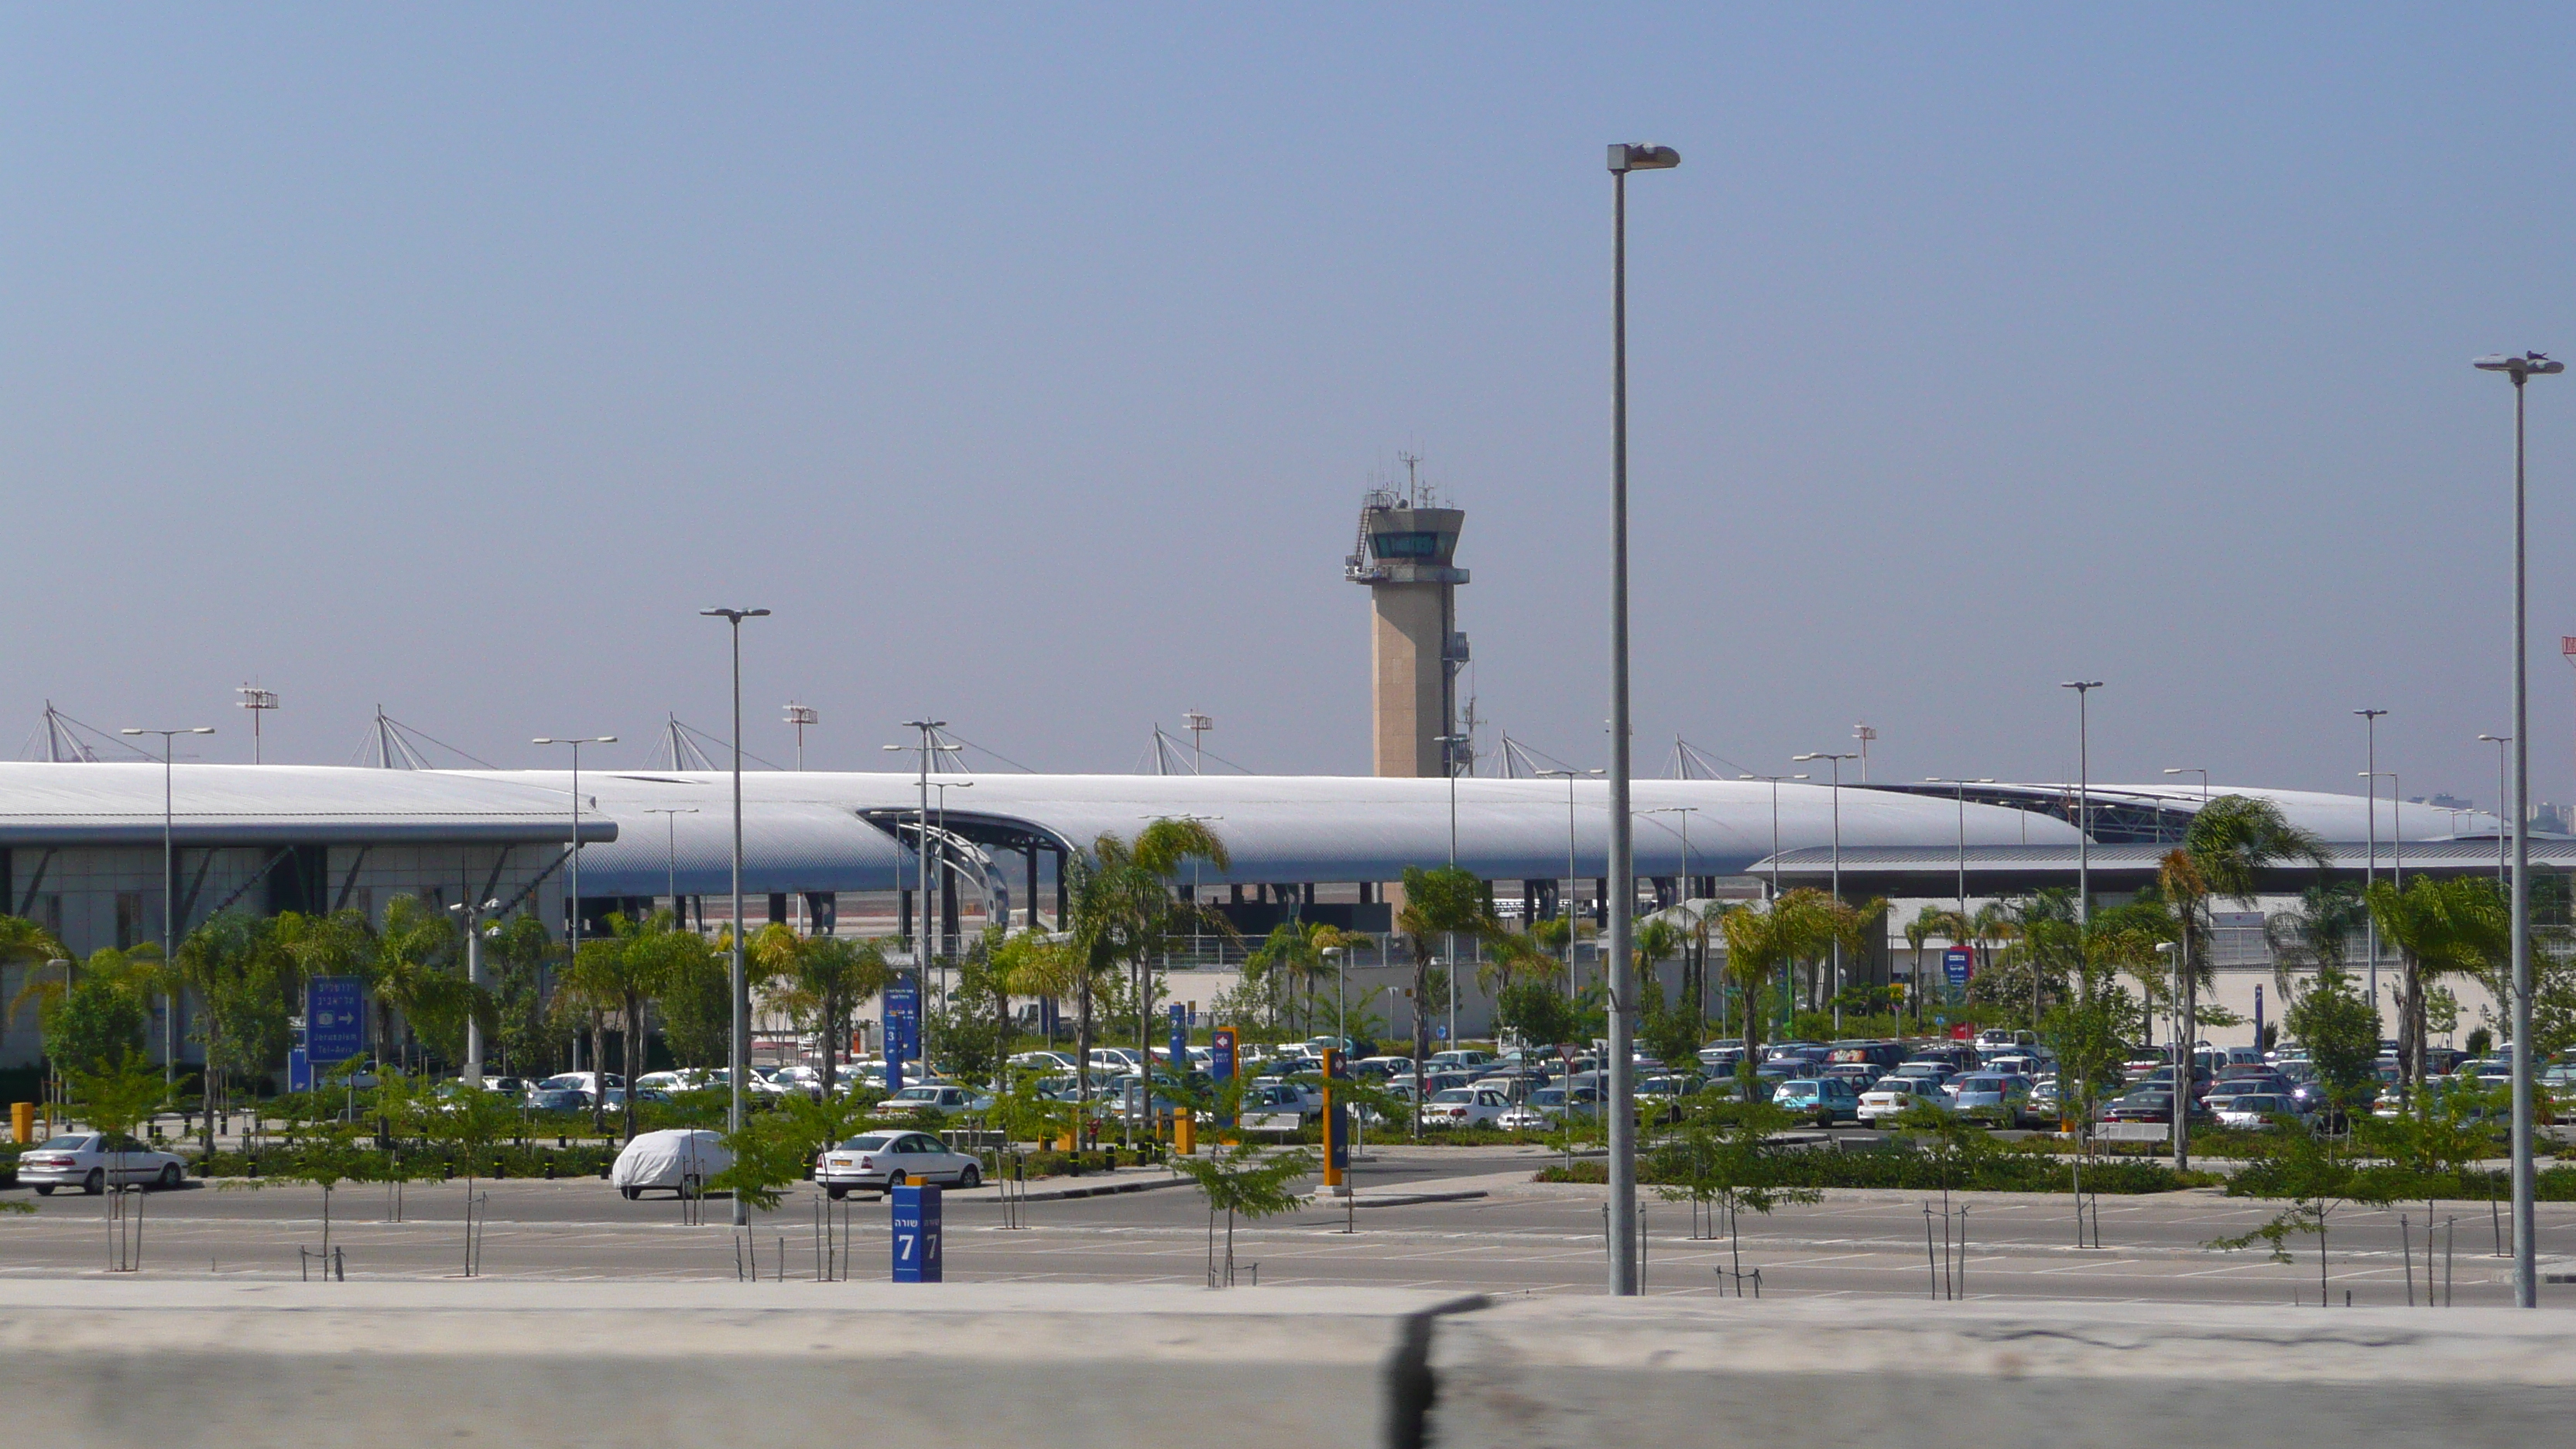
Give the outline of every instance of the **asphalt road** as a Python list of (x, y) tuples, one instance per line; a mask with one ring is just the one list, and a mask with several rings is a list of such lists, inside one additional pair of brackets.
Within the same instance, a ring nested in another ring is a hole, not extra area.
[[(1708, 1296), (1734, 1291), (1721, 1269), (1759, 1270), (1763, 1296), (1853, 1295), (1925, 1302), (1937, 1291), (1984, 1299), (2319, 1303), (2317, 1239), (2293, 1238), (2293, 1265), (2203, 1246), (2268, 1220), (2275, 1207), (2197, 1191), (2098, 1200), (2101, 1248), (2079, 1248), (2069, 1198), (1975, 1193), (1953, 1199), (1946, 1271), (1938, 1200), (1915, 1194), (1849, 1191), (1740, 1220), (1741, 1245), (1693, 1236), (1691, 1207), (1647, 1196), (1647, 1291)], [(1325, 1204), (1233, 1231), (1239, 1281), (1546, 1293), (1599, 1293), (1605, 1276), (1603, 1189), (1527, 1181), (1548, 1155), (1535, 1149), (1391, 1149), (1360, 1168), (1361, 1207)], [(776, 1214), (755, 1213), (748, 1235), (730, 1228), (728, 1202), (707, 1201), (702, 1224), (668, 1196), (627, 1202), (601, 1181), (478, 1183), (484, 1273), (511, 1278), (734, 1278), (756, 1254), (761, 1277), (813, 1282), (821, 1256), (817, 1196), (799, 1188)], [(989, 1193), (949, 1195), (946, 1268), (952, 1280), (1202, 1283), (1208, 1274), (1211, 1222), (1195, 1191), (1179, 1186), (1116, 1196), (1026, 1203), (1014, 1229)], [(322, 1193), (297, 1185), (194, 1184), (140, 1200), (145, 1276), (298, 1277), (298, 1249), (321, 1246)], [(399, 1212), (382, 1186), (343, 1187), (331, 1196), (331, 1237), (354, 1277), (452, 1277), (464, 1269), (464, 1184), (410, 1184)], [(2346, 1208), (2330, 1218), (2324, 1297), (2385, 1306), (2426, 1297), (2423, 1204), (2386, 1211)], [(20, 1189), (4, 1197), (36, 1206), (35, 1214), (0, 1216), (0, 1275), (41, 1277), (100, 1273), (111, 1253), (106, 1201), (68, 1194), (40, 1200)], [(2437, 1238), (2431, 1290), (2463, 1305), (2511, 1301), (2487, 1202), (2437, 1204), (2450, 1255)], [(845, 1277), (882, 1280), (890, 1257), (885, 1204), (856, 1198), (846, 1205)], [(2543, 1257), (2576, 1259), (2576, 1205), (2540, 1205)], [(2543, 1306), (2576, 1306), (2576, 1285), (2546, 1285)], [(1373, 1199), (1469, 1192), (1480, 1196), (1374, 1206)], [(1119, 1181), (1158, 1180), (1152, 1171), (1120, 1173)]]

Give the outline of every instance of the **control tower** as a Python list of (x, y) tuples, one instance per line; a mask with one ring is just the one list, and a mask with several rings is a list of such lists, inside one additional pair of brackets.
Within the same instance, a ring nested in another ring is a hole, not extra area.
[(1441, 736), (1457, 735), (1456, 674), (1470, 658), (1466, 636), (1456, 629), (1455, 592), (1470, 576), (1452, 563), (1465, 512), (1444, 506), (1412, 476), (1413, 457), (1405, 457), (1409, 475), (1403, 491), (1373, 490), (1363, 498), (1355, 550), (1346, 560), (1346, 578), (1371, 588), (1374, 613), (1371, 636), (1373, 772), (1380, 777), (1436, 777), (1465, 772), (1473, 762), (1469, 746), (1442, 743)]

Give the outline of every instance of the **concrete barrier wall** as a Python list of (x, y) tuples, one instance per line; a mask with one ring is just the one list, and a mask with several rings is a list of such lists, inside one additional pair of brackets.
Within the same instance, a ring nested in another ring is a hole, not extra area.
[(0, 1408), (13, 1444), (529, 1445), (647, 1449), (662, 1445), (1019, 1442), (1052, 1446), (1218, 1446), (1732, 1444), (1968, 1446), (2331, 1443), (2559, 1442), (2576, 1407), (2576, 1323), (2562, 1311), (2081, 1308), (1857, 1301), (1450, 1299), (1401, 1291), (1033, 1285), (154, 1282), (0, 1281)]

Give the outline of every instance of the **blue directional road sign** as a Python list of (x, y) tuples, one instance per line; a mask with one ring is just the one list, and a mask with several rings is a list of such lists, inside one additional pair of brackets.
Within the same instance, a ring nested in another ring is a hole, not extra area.
[(306, 994), (306, 1051), (310, 1072), (329, 1072), (364, 1051), (364, 992), (362, 979), (352, 976), (326, 976), (309, 979)]
[[(1219, 1084), (1233, 1080), (1237, 1071), (1237, 1031), (1230, 1027), (1218, 1027), (1211, 1032), (1210, 1077)], [(1233, 1126), (1231, 1113), (1220, 1119), (1219, 1126)]]
[(1964, 987), (1969, 983), (1973, 965), (1973, 953), (1969, 947), (1952, 947), (1945, 950), (1943, 960), (1946, 977), (1951, 987)]
[(920, 1002), (918, 981), (911, 976), (899, 975), (887, 984), (884, 994), (885, 1028), (888, 1093), (899, 1092), (903, 1086), (901, 1062), (918, 1054), (920, 1035)]
[(307, 1050), (301, 1046), (289, 1051), (289, 1091), (302, 1092), (313, 1090), (314, 1084), (311, 1062)]
[(906, 1183), (891, 1190), (892, 1281), (899, 1283), (937, 1283), (943, 1281), (941, 1188), (934, 1184)]
[(1169, 1039), (1170, 1061), (1175, 1072), (1186, 1072), (1188, 1060), (1188, 1042), (1187, 1009), (1184, 1005), (1176, 1003), (1170, 1006), (1170, 1034)]

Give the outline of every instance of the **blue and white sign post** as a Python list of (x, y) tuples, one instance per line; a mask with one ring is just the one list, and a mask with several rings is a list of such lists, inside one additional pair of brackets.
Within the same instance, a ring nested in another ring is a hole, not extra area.
[(1956, 946), (1945, 949), (1943, 959), (1945, 972), (1948, 983), (1952, 988), (1963, 988), (1969, 984), (1973, 966), (1973, 952), (1969, 947)]
[(898, 1283), (937, 1283), (943, 1281), (941, 1188), (934, 1184), (908, 1182), (891, 1190), (892, 1281)]
[(887, 1088), (889, 1095), (902, 1091), (903, 1086), (902, 1062), (918, 1053), (920, 1036), (919, 987), (917, 979), (908, 975), (897, 975), (887, 986), (884, 993)]
[[(1213, 1081), (1221, 1087), (1235, 1077), (1237, 1069), (1238, 1039), (1236, 1029), (1229, 1027), (1214, 1028), (1211, 1034), (1210, 1074)], [(1233, 1114), (1229, 1112), (1220, 1115), (1217, 1126), (1226, 1127), (1234, 1126)]]
[(305, 1004), (307, 1075), (318, 1075), (335, 1069), (364, 1052), (364, 982), (355, 976), (323, 976), (308, 980)]
[(1188, 1010), (1183, 1004), (1175, 1003), (1170, 1006), (1170, 1024), (1169, 1043), (1170, 1063), (1176, 1075), (1185, 1073), (1188, 1061)]

